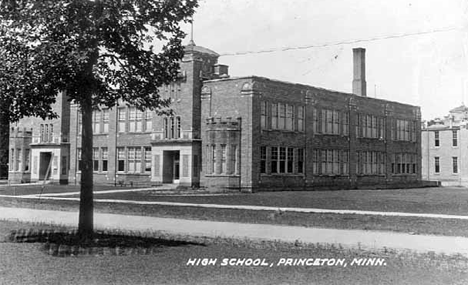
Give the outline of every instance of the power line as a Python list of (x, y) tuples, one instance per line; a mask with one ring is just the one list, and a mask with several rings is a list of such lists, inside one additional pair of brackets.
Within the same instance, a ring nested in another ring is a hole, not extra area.
[(228, 53), (221, 53), (220, 56), (238, 56), (252, 54), (270, 53), (277, 52), (281, 52), (295, 50), (302, 50), (306, 49), (327, 47), (341, 45), (358, 43), (375, 41), (391, 39), (408, 37), (420, 35), (438, 33), (451, 31), (456, 30), (460, 30), (464, 27), (454, 26), (450, 27), (439, 29), (409, 33), (391, 35), (376, 37), (365, 39), (357, 39), (335, 42), (320, 44), (301, 46), (296, 46), (276, 48), (267, 49), (263, 50), (251, 51), (244, 51)]

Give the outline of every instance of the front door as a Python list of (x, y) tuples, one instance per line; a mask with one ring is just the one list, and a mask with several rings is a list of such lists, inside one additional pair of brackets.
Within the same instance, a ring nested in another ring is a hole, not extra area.
[(179, 183), (180, 179), (180, 156), (178, 151), (174, 153), (174, 157), (173, 162), (174, 160), (173, 168), (174, 166), (173, 173), (173, 183)]
[(51, 159), (52, 157), (52, 153), (50, 152), (41, 152), (40, 154), (39, 180), (47, 180), (50, 176), (51, 172), (50, 165), (52, 163)]
[(179, 183), (180, 175), (180, 152), (178, 151), (164, 151), (163, 154), (163, 183)]

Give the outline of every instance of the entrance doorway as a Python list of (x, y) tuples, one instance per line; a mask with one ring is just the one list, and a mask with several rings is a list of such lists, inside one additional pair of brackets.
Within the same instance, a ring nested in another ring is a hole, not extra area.
[[(52, 152), (42, 152), (40, 153), (39, 172), (39, 180), (46, 180), (50, 178), (51, 172), (51, 168), (50, 170), (49, 167), (51, 163), (52, 156)], [(47, 174), (47, 178), (46, 176)]]
[(163, 183), (179, 183), (180, 181), (180, 151), (164, 151), (163, 154)]

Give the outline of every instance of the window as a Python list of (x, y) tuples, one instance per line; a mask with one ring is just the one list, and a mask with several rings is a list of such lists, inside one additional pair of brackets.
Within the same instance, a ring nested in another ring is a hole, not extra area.
[(342, 134), (345, 136), (349, 136), (349, 114), (348, 112), (344, 112), (342, 118)]
[(278, 173), (278, 148), (276, 147), (271, 147), (271, 173)]
[(26, 172), (30, 171), (30, 149), (25, 149), (25, 157), (24, 162), (25, 160), (24, 167), (24, 171), (26, 171)]
[[(331, 155), (332, 170), (332, 174), (340, 174), (340, 165), (339, 154), (338, 150), (332, 150), (330, 151), (332, 156)], [(329, 159), (330, 161), (330, 158)]]
[(102, 123), (103, 121), (102, 129), (102, 133), (108, 133), (109, 131), (109, 109), (103, 109), (102, 112)]
[(48, 142), (49, 137), (49, 133), (48, 126), (46, 123), (44, 126), (44, 137), (43, 142)]
[(49, 137), (48, 140), (49, 142), (53, 142), (53, 124), (50, 124), (49, 135), (48, 133)]
[(220, 173), (226, 173), (226, 167), (227, 157), (226, 146), (225, 144), (221, 144), (221, 165)]
[(53, 142), (53, 124), (41, 124), (40, 127), (40, 142), (44, 143), (49, 142)]
[(126, 132), (126, 111), (125, 107), (121, 108), (118, 108), (118, 131), (121, 132)]
[(152, 118), (153, 114), (151, 110), (150, 112), (149, 110), (145, 112), (145, 131), (147, 132), (151, 132), (152, 130)]
[(373, 116), (369, 116), (370, 124), (370, 137), (373, 138), (378, 138), (378, 128), (377, 117)]
[[(411, 153), (397, 153), (392, 156), (392, 173), (397, 174), (416, 174), (416, 169), (417, 164), (416, 162), (417, 158), (417, 154)], [(381, 157), (380, 166), (380, 172), (385, 174), (385, 153), (383, 153), (379, 156)], [(440, 170), (439, 161), (438, 156), (435, 160), (435, 163), (437, 171)]]
[(176, 117), (167, 117), (163, 119), (164, 129), (164, 137), (167, 139), (176, 139), (181, 137), (181, 124), (180, 117), (178, 116)]
[[(372, 175), (385, 174), (386, 169), (385, 168), (385, 153), (383, 152), (367, 151), (358, 152), (358, 166), (357, 164), (359, 174), (368, 175)], [(402, 159), (400, 154), (396, 154), (395, 158), (398, 163), (392, 162), (392, 173), (400, 173), (405, 166), (402, 163)], [(349, 158), (349, 153), (347, 155)]]
[(144, 150), (144, 171), (147, 172), (151, 172), (151, 147), (145, 147)]
[(379, 124), (378, 126), (379, 132), (378, 136), (380, 139), (384, 139), (385, 137), (385, 118), (379, 118), (378, 120)]
[(402, 155), (401, 153), (397, 153), (396, 155), (395, 153), (396, 159), (396, 163), (397, 167), (396, 172), (398, 174), (402, 173)]
[(292, 148), (287, 148), (287, 155), (286, 160), (287, 158), (287, 164), (286, 173), (293, 173), (294, 157), (294, 149)]
[(304, 173), (304, 149), (300, 148), (298, 149), (297, 150), (297, 173)]
[(342, 171), (340, 172), (344, 175), (348, 175), (349, 173), (349, 151), (343, 151), (341, 154), (341, 165)]
[(285, 173), (286, 167), (286, 148), (284, 147), (280, 147), (279, 150), (279, 173)]
[(181, 136), (181, 119), (178, 115), (176, 118), (175, 116), (175, 138), (180, 138)]
[(322, 111), (322, 132), (325, 134), (332, 134), (336, 135), (340, 133), (340, 129), (339, 112), (335, 110), (329, 110), (325, 109), (323, 110)]
[(274, 129), (278, 129), (278, 104), (274, 103), (272, 103), (271, 108), (272, 106), (271, 112), (272, 110), (272, 124), (271, 128)]
[(118, 160), (117, 171), (122, 172), (126, 171), (125, 170), (125, 160), (126, 156), (125, 155), (125, 148), (121, 147), (120, 147), (118, 148), (117, 149), (117, 158)]
[(136, 121), (134, 122), (135, 126), (135, 131), (138, 132), (142, 132), (143, 122), (143, 112), (139, 110), (136, 110)]
[[(78, 129), (78, 134), (81, 134), (82, 132), (82, 114), (80, 113), (78, 113), (78, 127), (77, 125)], [(41, 131), (42, 133), (42, 130)]]
[(328, 155), (327, 150), (321, 150), (321, 162), (322, 162), (321, 166), (321, 170), (320, 174), (328, 174), (330, 170), (329, 171), (328, 162)]
[(381, 174), (385, 174), (386, 172), (386, 153), (384, 152), (379, 152), (379, 165), (380, 163), (379, 172)]
[(42, 123), (40, 126), (40, 142), (44, 142), (45, 141), (44, 136), (45, 133), (44, 126)]
[[(378, 116), (362, 114), (358, 114), (357, 119), (356, 133), (358, 137), (367, 138), (379, 139), (384, 137), (384, 118), (378, 117)], [(343, 132), (344, 135), (348, 135), (348, 133)], [(345, 124), (349, 124), (349, 119)]]
[(303, 106), (299, 106), (298, 108), (297, 106), (297, 129), (299, 132), (303, 132), (305, 131), (304, 120), (304, 108)]
[[(230, 172), (233, 173), (237, 173), (237, 155), (238, 157), (237, 150), (237, 145), (233, 144), (235, 145), (231, 145), (231, 154), (230, 152), (231, 160), (231, 165)], [(266, 149), (265, 151), (265, 156), (266, 154)]]
[(458, 158), (456, 157), (452, 157), (452, 164), (453, 172), (454, 174), (458, 173)]
[(94, 134), (98, 134), (102, 131), (100, 130), (101, 118), (101, 112), (97, 110), (96, 110), (92, 112), (92, 129)]
[(286, 125), (286, 111), (285, 104), (280, 103), (279, 106), (279, 116), (278, 129), (285, 129)]
[(22, 171), (22, 167), (21, 163), (22, 159), (22, 151), (19, 147), (16, 151), (16, 153), (15, 160), (16, 158), (15, 167), (15, 171)]
[(440, 146), (440, 142), (439, 131), (435, 131), (434, 134), (435, 142), (434, 140), (434, 144), (437, 148), (438, 147)]
[(216, 167), (217, 155), (216, 150), (217, 152), (216, 145), (212, 145), (211, 150), (211, 155), (212, 161), (211, 165), (212, 173), (216, 173)]
[(452, 145), (456, 147), (458, 144), (458, 139), (457, 130), (453, 130), (452, 133)]
[(142, 172), (142, 149), (141, 147), (137, 147), (136, 149), (135, 147), (135, 172), (139, 173)]
[(434, 169), (435, 173), (440, 173), (440, 158), (438, 157), (434, 157), (434, 164), (435, 168)]
[(261, 146), (263, 147), (260, 147), (260, 173), (265, 174), (266, 172), (267, 154), (267, 150), (265, 146)]
[(98, 170), (99, 172), (99, 148), (93, 148), (93, 171), (97, 172)]
[(127, 149), (127, 162), (128, 160), (127, 167), (127, 172), (135, 172), (135, 149), (137, 148), (130, 147), (128, 148)]
[(314, 150), (313, 153), (313, 174), (319, 174), (319, 170), (320, 156), (320, 151), (318, 150)]
[(411, 140), (412, 142), (416, 142), (417, 141), (416, 132), (417, 128), (416, 126), (417, 122), (410, 122), (410, 128)]
[(142, 123), (143, 117), (143, 112), (139, 110), (135, 107), (131, 107), (130, 109), (129, 107), (129, 131), (132, 132), (140, 132), (142, 131), (142, 127), (143, 121)]
[(102, 148), (101, 151), (102, 170), (104, 172), (108, 171), (108, 149), (106, 148)]
[(169, 131), (170, 131), (169, 126), (170, 121), (169, 118), (165, 117), (164, 119), (163, 117), (163, 122), (164, 134), (164, 138), (166, 139), (170, 138)]
[(267, 102), (262, 101), (261, 104), (261, 125), (262, 129), (267, 129)]
[(130, 147), (127, 149), (128, 167), (127, 172), (134, 173), (140, 173), (142, 168), (141, 167), (141, 161), (142, 157), (141, 154), (141, 147)]
[(376, 174), (378, 173), (378, 169), (377, 152), (371, 152), (370, 158), (371, 160), (371, 174)]
[[(414, 122), (405, 120), (398, 120), (397, 118), (396, 123), (396, 129), (392, 129), (392, 137), (397, 140), (406, 141), (412, 141), (415, 136), (414, 134), (416, 130), (414, 126)], [(397, 134), (393, 134), (394, 131)]]
[(288, 130), (293, 130), (293, 106), (290, 105), (286, 105), (286, 114), (285, 129)]

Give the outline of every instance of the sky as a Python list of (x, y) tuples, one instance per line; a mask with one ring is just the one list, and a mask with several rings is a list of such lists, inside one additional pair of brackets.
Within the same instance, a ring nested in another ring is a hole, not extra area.
[[(447, 115), (450, 110), (464, 103), (468, 106), (468, 1), (461, 0), (234, 0), (199, 0), (199, 8), (194, 16), (193, 37), (196, 44), (210, 49), (220, 54), (219, 63), (229, 65), (229, 72), (232, 77), (254, 75), (352, 93), (352, 49), (358, 47), (366, 48), (366, 75), (368, 96), (421, 106), (423, 120)], [(191, 26), (186, 24), (183, 29), (190, 35)]]

